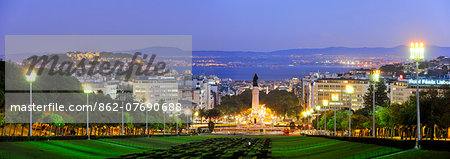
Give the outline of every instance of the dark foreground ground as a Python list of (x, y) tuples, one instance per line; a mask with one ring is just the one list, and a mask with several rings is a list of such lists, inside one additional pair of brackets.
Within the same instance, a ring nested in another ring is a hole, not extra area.
[(239, 157), (276, 158), (373, 158), (377, 157), (384, 158), (448, 158), (450, 155), (450, 151), (410, 150), (404, 150), (396, 148), (383, 146), (316, 137), (292, 136), (227, 136), (210, 135), (206, 136), (187, 136), (126, 138), (114, 139), (82, 140), (62, 140), (40, 141), (14, 142), (0, 142), (0, 158), (119, 158), (123, 157), (128, 158), (155, 158), (159, 157), (170, 158), (195, 158), (226, 157), (235, 158)]

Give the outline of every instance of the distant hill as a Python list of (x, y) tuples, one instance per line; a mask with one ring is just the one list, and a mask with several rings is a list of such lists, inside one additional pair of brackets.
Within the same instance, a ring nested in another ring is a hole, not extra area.
[[(193, 56), (257, 56), (255, 55), (261, 56), (268, 55), (266, 56), (280, 55), (278, 56), (299, 55), (311, 55), (315, 54), (336, 55), (356, 56), (360, 57), (377, 56), (382, 56), (391, 55), (407, 57), (409, 56), (409, 47), (403, 46), (396, 46), (398, 47), (387, 48), (379, 47), (371, 48), (367, 47), (359, 48), (337, 47), (322, 48), (304, 49), (296, 49), (280, 50), (268, 52), (254, 52), (232, 51), (193, 51)], [(434, 58), (438, 56), (450, 56), (450, 47), (430, 46), (426, 48), (426, 58)]]
[[(247, 51), (192, 51), (192, 56), (219, 56), (225, 58), (229, 57), (230, 58), (246, 57), (247, 58), (272, 58), (277, 57), (282, 58), (291, 55), (312, 55), (316, 54), (331, 55), (340, 55), (360, 57), (388, 56), (390, 55), (408, 58), (409, 54), (409, 47), (402, 45), (401, 46), (391, 47), (393, 48), (375, 47), (365, 47), (359, 48), (339, 47), (318, 48), (296, 49), (292, 49), (271, 51), (267, 52)], [(140, 52), (148, 54), (155, 54), (159, 57), (170, 57), (190, 55), (190, 52), (176, 48), (170, 47), (150, 47), (148, 48), (132, 50), (118, 51), (113, 51), (113, 53), (120, 53), (133, 54), (136, 52)], [(445, 56), (450, 57), (450, 47), (430, 46), (426, 46), (426, 53), (425, 57), (428, 59), (433, 59), (439, 56)], [(19, 59), (23, 59), (30, 56), (30, 54), (13, 54), (15, 55), (6, 57), (15, 61)], [(47, 53), (34, 53), (34, 55), (42, 55)]]
[(172, 56), (176, 56), (187, 55), (189, 52), (182, 50), (178, 48), (170, 47), (151, 47), (147, 48), (134, 50), (120, 51), (114, 51), (114, 53), (126, 53), (133, 54), (137, 52), (139, 52), (149, 54), (156, 54), (156, 55), (161, 57)]

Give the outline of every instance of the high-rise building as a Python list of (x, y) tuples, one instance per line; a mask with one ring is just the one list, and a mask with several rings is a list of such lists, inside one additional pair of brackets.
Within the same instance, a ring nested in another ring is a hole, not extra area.
[[(415, 79), (411, 79), (405, 80), (407, 79), (403, 80), (396, 80), (389, 84), (390, 90), (389, 94), (391, 103), (403, 103), (407, 101), (411, 95), (415, 95), (416, 93), (416, 81)], [(437, 92), (442, 96), (447, 88), (441, 86), (449, 86), (450, 84), (450, 80), (444, 79), (419, 79), (419, 85), (420, 91), (433, 90), (437, 90)]]
[[(310, 104), (313, 106), (318, 106), (322, 105), (323, 100), (329, 100), (329, 109), (335, 109), (335, 108), (339, 109), (348, 108), (351, 103), (352, 109), (357, 110), (364, 107), (363, 102), (364, 104), (363, 98), (366, 92), (369, 85), (369, 80), (351, 79), (319, 79), (314, 82), (313, 86), (313, 90), (312, 98), (313, 103)], [(346, 89), (346, 85), (352, 85), (354, 89), (353, 95), (347, 94)]]
[(177, 103), (180, 98), (178, 90), (178, 84), (175, 77), (157, 76), (150, 77), (137, 77), (133, 85), (133, 96), (136, 101), (147, 102), (155, 103), (163, 101), (166, 103)]

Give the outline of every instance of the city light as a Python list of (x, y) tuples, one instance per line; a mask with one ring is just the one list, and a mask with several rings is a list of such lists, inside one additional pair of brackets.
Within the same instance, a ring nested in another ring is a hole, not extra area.
[(86, 83), (87, 84), (83, 84), (84, 93), (88, 94), (93, 92), (92, 89), (91, 85)]
[(419, 61), (424, 59), (424, 45), (421, 41), (420, 43), (418, 42), (412, 42), (410, 45), (410, 58), (415, 61)]
[[(32, 90), (33, 86), (32, 88), (32, 83), (36, 80), (36, 76), (37, 76), (35, 71), (33, 71), (29, 74), (24, 75), (26, 76), (26, 81), (29, 82), (30, 92), (30, 105), (31, 105), (33, 100), (32, 95), (33, 90), (32, 92)], [(33, 136), (32, 129), (33, 122), (32, 121), (32, 111), (30, 111), (29, 130), (29, 136)]]
[(420, 111), (419, 92), (419, 61), (424, 59), (424, 44), (421, 42), (414, 42), (410, 44), (410, 58), (415, 61), (416, 65), (416, 97), (417, 103), (416, 101), (417, 107), (417, 133), (416, 148), (420, 148), (419, 142), (421, 139), (421, 134), (420, 129), (421, 131), (420, 120)]
[(27, 73), (26, 77), (26, 81), (29, 82), (34, 82), (36, 78), (36, 73), (37, 72), (33, 71), (28, 75)]
[(375, 114), (376, 100), (375, 95), (376, 91), (375, 88), (376, 90), (375, 86), (376, 87), (375, 83), (379, 82), (380, 72), (380, 70), (376, 70), (378, 69), (372, 71), (374, 72), (371, 75), (371, 82), (373, 87), (372, 96), (373, 94), (372, 106), (372, 110), (373, 108), (372, 113), (373, 111), (372, 116), (372, 137), (375, 137), (376, 134), (375, 133), (376, 128), (375, 128), (376, 126), (375, 121), (376, 123), (375, 118)]
[(371, 81), (374, 82), (379, 82), (380, 74), (380, 70), (373, 70), (373, 73), (371, 75)]
[(351, 136), (351, 117), (352, 101), (352, 95), (350, 95), (354, 93), (354, 89), (352, 85), (346, 85), (346, 93), (349, 94), (350, 100), (348, 112), (349, 120), (348, 118), (349, 122), (348, 121), (349, 125), (348, 130), (349, 131), (348, 135)]

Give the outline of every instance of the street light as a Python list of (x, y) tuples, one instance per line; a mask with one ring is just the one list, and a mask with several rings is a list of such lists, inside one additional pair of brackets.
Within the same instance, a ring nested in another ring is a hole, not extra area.
[(351, 136), (351, 115), (352, 99), (352, 94), (354, 93), (354, 89), (352, 85), (346, 85), (346, 93), (349, 94), (350, 99), (349, 108), (349, 113), (348, 111), (349, 115), (349, 136)]
[[(148, 138), (149, 136), (148, 121), (148, 112), (146, 108), (145, 111), (145, 115), (146, 121), (145, 119), (146, 125), (146, 131), (145, 131), (147, 135)], [(150, 102), (148, 100), (145, 102), (145, 106), (147, 109), (147, 105), (148, 106)]]
[(86, 123), (87, 123), (86, 127), (87, 133), (86, 131), (88, 138), (88, 140), (90, 140), (89, 125), (89, 108), (88, 110), (89, 102), (89, 94), (93, 92), (92, 89), (92, 88), (89, 84), (85, 83), (87, 84), (83, 84), (84, 94), (85, 92), (87, 99), (86, 97), (87, 101), (86, 109), (87, 115), (87, 119)]
[(187, 135), (189, 132), (189, 115), (192, 115), (192, 111), (189, 109), (185, 109), (184, 113), (185, 113), (187, 121), (186, 119), (186, 121), (187, 127), (186, 125)]
[[(339, 101), (339, 94), (335, 93), (331, 94), (331, 97), (332, 101), (336, 102)], [(334, 133), (335, 137), (337, 135), (336, 132), (336, 106), (334, 109)]]
[[(26, 81), (29, 82), (30, 90), (30, 105), (32, 105), (32, 84), (35, 80), (36, 78), (36, 74), (33, 70), (31, 73), (25, 75), (26, 77)], [(30, 121), (29, 128), (29, 136), (32, 136), (32, 108), (30, 111), (30, 119), (29, 123)]]
[(419, 61), (424, 59), (424, 45), (421, 41), (420, 43), (416, 42), (417, 43), (411, 43), (410, 46), (410, 58), (416, 62), (416, 89), (417, 109), (417, 133), (416, 148), (420, 148), (419, 142), (421, 139), (421, 132), (420, 117), (420, 113), (419, 94), (419, 62), (418, 64)]
[(373, 113), (372, 111), (373, 118), (373, 122), (372, 135), (375, 139), (376, 136), (376, 132), (375, 119), (375, 109), (376, 103), (375, 99), (376, 101), (375, 93), (376, 87), (375, 83), (379, 82), (380, 72), (380, 70), (376, 70), (378, 69), (372, 71), (374, 72), (371, 75), (371, 79), (370, 77), (373, 87)]
[(324, 107), (325, 109), (324, 126), (325, 124), (324, 128), (325, 126), (324, 131), (325, 129), (325, 134), (326, 136), (327, 124), (327, 118), (326, 120), (327, 114), (327, 109), (325, 107), (328, 107), (328, 100), (324, 99), (322, 102)]
[[(199, 112), (197, 110), (194, 114), (195, 118), (194, 123), (196, 119), (197, 120), (198, 120)], [(236, 115), (236, 117), (237, 117), (237, 116)], [(236, 118), (235, 117), (235, 119), (236, 119)]]

